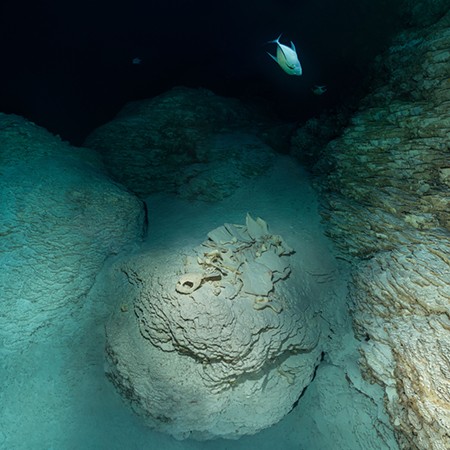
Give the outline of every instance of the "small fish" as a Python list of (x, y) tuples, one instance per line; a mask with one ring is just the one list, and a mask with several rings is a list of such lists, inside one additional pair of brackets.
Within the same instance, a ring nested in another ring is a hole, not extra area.
[(270, 43), (277, 43), (277, 52), (276, 57), (268, 52), (268, 54), (274, 61), (278, 63), (281, 68), (289, 75), (302, 75), (302, 68), (294, 45), (291, 40), (291, 47), (288, 47), (282, 44), (280, 44), (279, 39), (281, 38), (281, 34), (277, 39), (267, 42)]
[(136, 57), (132, 59), (132, 64), (134, 65), (138, 65), (142, 63), (142, 59), (138, 57)]
[(310, 90), (316, 95), (322, 95), (327, 91), (327, 87), (324, 85), (316, 85)]

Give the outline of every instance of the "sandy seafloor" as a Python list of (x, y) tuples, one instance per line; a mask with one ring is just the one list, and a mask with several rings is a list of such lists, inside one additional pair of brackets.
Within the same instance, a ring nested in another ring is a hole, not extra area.
[(188, 246), (195, 247), (205, 240), (207, 232), (227, 222), (244, 224), (247, 211), (266, 220), (272, 233), (281, 235), (302, 259), (302, 275), (316, 298), (321, 319), (328, 322), (332, 331), (326, 337), (325, 359), (318, 368), (313, 382), (305, 391), (296, 407), (279, 423), (253, 436), (245, 436), (238, 440), (217, 440), (201, 442), (191, 440), (179, 441), (150, 429), (131, 410), (104, 375), (104, 325), (115, 306), (103, 294), (101, 273), (78, 314), (60, 326), (48, 342), (30, 345), (26, 352), (0, 362), (0, 449), (61, 450), (95, 449), (214, 450), (340, 450), (378, 450), (398, 448), (387, 425), (388, 421), (382, 408), (382, 388), (363, 382), (357, 365), (358, 353), (347, 310), (346, 286), (350, 263), (335, 258), (332, 244), (324, 235), (315, 192), (306, 173), (289, 157), (279, 157), (269, 173), (247, 182), (230, 197), (213, 204), (181, 200), (175, 196), (158, 194), (147, 199), (149, 211), (149, 232), (146, 242), (139, 246), (139, 250), (157, 251)]

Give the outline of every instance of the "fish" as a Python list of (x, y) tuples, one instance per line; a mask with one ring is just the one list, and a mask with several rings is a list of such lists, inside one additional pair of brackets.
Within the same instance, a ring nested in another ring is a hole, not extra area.
[(311, 89), (314, 94), (317, 95), (322, 95), (327, 91), (327, 87), (324, 85), (315, 85), (314, 88)]
[(268, 54), (287, 74), (301, 76), (302, 74), (302, 67), (299, 60), (295, 46), (291, 40), (291, 47), (289, 47), (279, 42), (282, 35), (281, 33), (278, 38), (267, 43), (277, 43), (277, 52), (275, 56), (268, 52)]

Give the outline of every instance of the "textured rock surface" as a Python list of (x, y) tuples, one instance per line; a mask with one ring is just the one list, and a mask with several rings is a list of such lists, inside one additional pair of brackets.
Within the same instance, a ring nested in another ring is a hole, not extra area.
[[(326, 177), (326, 189), (336, 194), (327, 195), (332, 213), (327, 218), (330, 222), (333, 236), (345, 250), (358, 256), (366, 256), (378, 250), (391, 248), (412, 240), (416, 230), (437, 232), (441, 229), (450, 229), (449, 159), (450, 123), (450, 82), (448, 77), (450, 32), (449, 28), (450, 20), (448, 15), (436, 25), (428, 29), (424, 37), (406, 35), (381, 59), (384, 69), (390, 71), (389, 83), (381, 86), (365, 99), (360, 111), (354, 117), (341, 138), (331, 142), (326, 149), (334, 171)], [(355, 241), (348, 235), (349, 229), (353, 230)]]
[[(336, 242), (344, 255), (354, 255), (355, 263), (350, 289), (354, 307), (354, 323), (359, 338), (365, 342), (361, 345), (362, 365), (367, 376), (385, 387), (387, 408), (403, 449), (450, 449), (450, 362), (449, 358), (450, 336), (450, 171), (450, 12), (442, 17), (442, 2), (434, 2), (435, 7), (426, 19), (415, 20), (415, 28), (400, 35), (386, 54), (380, 56), (372, 92), (364, 100), (341, 137), (329, 143), (322, 153), (324, 158), (315, 169), (323, 172), (318, 184), (323, 196), (328, 233)], [(441, 17), (435, 24), (426, 27), (420, 26), (434, 18)], [(420, 11), (420, 7), (411, 9), (413, 15)]]
[(323, 161), (323, 155), (324, 149), (327, 143), (341, 134), (342, 130), (349, 120), (350, 110), (344, 109), (334, 115), (323, 115), (318, 118), (311, 118), (305, 124), (298, 128), (292, 136), (290, 154), (303, 164), (309, 166), (313, 166)]
[[(114, 178), (139, 195), (144, 197), (153, 192), (178, 192), (182, 197), (200, 199), (208, 201), (220, 199), (230, 195), (243, 179), (260, 174), (270, 165), (273, 150), (252, 132), (262, 131), (264, 121), (255, 119), (255, 114), (236, 100), (219, 97), (204, 89), (175, 88), (166, 93), (149, 100), (128, 104), (115, 119), (93, 132), (86, 141), (86, 146), (99, 150), (104, 156), (104, 161)], [(270, 133), (266, 133), (267, 140), (270, 141)]]
[(248, 216), (245, 226), (227, 224), (210, 232), (206, 241), (198, 248), (175, 254), (140, 254), (118, 264), (111, 273), (112, 294), (122, 305), (107, 327), (108, 375), (116, 386), (151, 426), (180, 438), (192, 437), (203, 440), (218, 437), (233, 438), (254, 433), (277, 422), (289, 412), (305, 387), (310, 383), (320, 358), (319, 323), (290, 279), (290, 256), (293, 252), (280, 236), (272, 235), (263, 220), (254, 220)]
[(403, 15), (402, 18), (407, 21), (407, 25), (419, 28), (433, 24), (448, 12), (449, 6), (448, 0), (400, 0), (400, 9)]
[(22, 348), (31, 342), (36, 342), (50, 334), (58, 332), (72, 313), (83, 305), (83, 301), (104, 261), (109, 255), (117, 253), (127, 245), (141, 236), (144, 217), (141, 203), (108, 179), (97, 154), (89, 150), (71, 147), (41, 128), (19, 117), (1, 114), (0, 119), (0, 193), (2, 212), (0, 219), (1, 250), (0, 255), (0, 286), (2, 306), (0, 317), (0, 348), (5, 352)]
[(387, 407), (395, 425), (407, 438), (399, 438), (404, 448), (437, 449), (442, 450), (450, 448), (450, 338), (450, 256), (448, 244), (436, 240), (432, 243), (403, 246), (390, 252), (382, 252), (358, 268), (354, 273), (351, 285), (351, 295), (355, 309), (355, 323), (358, 337), (367, 342), (362, 346), (363, 367), (371, 377), (385, 386), (387, 398)]

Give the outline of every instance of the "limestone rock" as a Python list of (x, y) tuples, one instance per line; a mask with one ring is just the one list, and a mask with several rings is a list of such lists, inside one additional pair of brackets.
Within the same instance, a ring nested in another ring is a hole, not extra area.
[[(118, 311), (107, 325), (107, 339), (108, 375), (120, 392), (145, 419), (149, 426), (180, 438), (193, 437), (198, 439), (233, 438), (254, 433), (277, 422), (288, 413), (303, 390), (311, 380), (320, 356), (318, 323), (304, 307), (290, 281), (289, 255), (293, 253), (280, 236), (269, 233), (266, 222), (247, 216), (247, 225), (226, 224), (210, 232), (206, 241), (196, 248), (182, 254), (140, 254), (122, 262), (112, 271), (111, 286), (111, 292), (120, 304), (127, 303), (133, 304), (134, 313)], [(187, 280), (193, 280), (192, 289), (178, 289)]]
[[(408, 450), (442, 450), (450, 448), (450, 394), (449, 381), (450, 310), (450, 196), (448, 176), (449, 171), (450, 113), (450, 15), (447, 2), (433, 1), (429, 15), (423, 20), (416, 15), (430, 7), (429, 2), (404, 1), (410, 5), (416, 27), (400, 34), (387, 52), (378, 58), (371, 93), (365, 97), (342, 135), (321, 149), (322, 162), (315, 166), (316, 172), (322, 169), (316, 184), (322, 195), (323, 214), (329, 235), (342, 251), (342, 256), (354, 262), (353, 277), (350, 287), (354, 304), (355, 329), (361, 341), (362, 367), (366, 376), (384, 386), (386, 404), (401, 447)], [(429, 26), (431, 16), (436, 21)], [(441, 11), (446, 3), (445, 14)]]
[(403, 447), (436, 450), (450, 449), (450, 437), (445, 430), (450, 430), (450, 261), (450, 241), (445, 245), (437, 240), (429, 245), (402, 246), (390, 252), (381, 253), (354, 271), (350, 294), (354, 303), (354, 320), (358, 335), (365, 343), (361, 346), (364, 368), (370, 376), (385, 387), (388, 400), (387, 407), (393, 424), (402, 434)]
[(296, 130), (291, 139), (290, 154), (303, 164), (309, 166), (313, 166), (322, 160), (322, 154), (327, 143), (341, 134), (342, 130), (349, 120), (350, 110), (342, 108), (338, 113), (331, 115), (323, 115), (319, 118), (312, 118)]
[(0, 114), (0, 193), (2, 212), (0, 219), (1, 250), (0, 255), (0, 287), (2, 306), (0, 318), (0, 351), (5, 352), (19, 350), (52, 334), (61, 332), (69, 318), (80, 308), (106, 258), (119, 252), (142, 236), (144, 217), (142, 203), (109, 179), (97, 154), (90, 150), (71, 147), (41, 128), (17, 116)]
[(320, 163), (326, 170), (317, 185), (324, 195), (326, 208), (324, 215), (329, 225), (328, 231), (343, 251), (364, 257), (406, 242), (418, 231), (440, 233), (440, 229), (450, 230), (450, 197), (445, 170), (449, 168), (448, 145), (450, 138), (450, 84), (448, 76), (448, 68), (450, 64), (450, 14), (446, 14), (437, 24), (426, 29), (419, 35), (417, 31), (399, 36), (397, 41), (379, 61), (380, 69), (389, 73), (386, 84), (381, 84), (363, 100), (359, 111), (355, 113), (341, 137), (330, 142), (321, 152), (325, 161)]
[(447, 12), (449, 8), (448, 0), (400, 0), (400, 7), (403, 14), (403, 19), (406, 19), (409, 26), (413, 26), (419, 28), (419, 29), (433, 24)]
[(177, 180), (178, 185), (177, 192), (180, 197), (194, 200), (215, 201), (222, 199), (230, 195), (246, 180), (265, 172), (273, 161), (274, 151), (257, 137), (247, 132), (234, 131), (214, 134), (205, 140), (198, 150), (203, 156), (200, 162), (194, 163), (186, 167)]
[(236, 100), (219, 97), (204, 89), (176, 88), (152, 99), (128, 104), (115, 119), (94, 131), (87, 139), (85, 145), (102, 152), (105, 164), (114, 178), (142, 197), (160, 191), (177, 193), (182, 197), (213, 201), (229, 196), (245, 179), (262, 173), (269, 167), (274, 151), (257, 136), (262, 129), (267, 130), (267, 120), (256, 118), (253, 113)]

